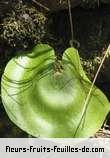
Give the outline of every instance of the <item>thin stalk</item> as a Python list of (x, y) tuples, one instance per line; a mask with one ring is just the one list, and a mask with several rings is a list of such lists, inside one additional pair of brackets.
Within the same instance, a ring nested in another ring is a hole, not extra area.
[(96, 73), (91, 86), (85, 101), (83, 107), (84, 105), (84, 109), (83, 109), (80, 122), (79, 122), (76, 130), (74, 136), (76, 135), (81, 123), (82, 123), (82, 121), (84, 117), (84, 116), (86, 113), (88, 107), (88, 103), (91, 96), (92, 91), (97, 78), (99, 74), (105, 60), (108, 54), (109, 52), (110, 54), (110, 43), (104, 55), (104, 57), (103, 57), (98, 69)]
[(47, 7), (36, 0), (32, 0), (33, 2), (39, 6), (47, 11), (50, 11), (49, 7), (48, 9)]
[(71, 4), (70, 0), (68, 0), (68, 5), (69, 13), (69, 17), (71, 30), (71, 43), (70, 44), (72, 48), (73, 46), (74, 37), (73, 28), (73, 22), (72, 17)]

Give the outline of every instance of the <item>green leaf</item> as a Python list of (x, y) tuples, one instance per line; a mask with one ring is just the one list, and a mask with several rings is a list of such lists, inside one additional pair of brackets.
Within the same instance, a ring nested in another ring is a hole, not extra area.
[[(39, 44), (27, 55), (16, 57), (9, 61), (5, 69), (4, 73), (2, 77), (1, 87), (1, 91), (3, 104), (8, 115), (11, 120), (18, 126), (23, 130), (32, 135), (38, 137), (38, 136), (43, 137), (65, 138), (78, 137), (89, 137), (93, 135), (101, 126), (105, 120), (106, 116), (110, 109), (110, 104), (108, 100), (104, 94), (94, 85), (91, 96), (88, 103), (87, 107), (85, 107), (84, 103), (86, 99), (92, 83), (89, 80), (85, 74), (81, 65), (79, 56), (78, 51), (74, 48), (69, 48), (64, 52), (63, 57), (61, 62), (58, 62), (55, 57), (55, 53), (53, 49), (49, 46), (45, 44)], [(84, 110), (84, 116), (82, 114)]]

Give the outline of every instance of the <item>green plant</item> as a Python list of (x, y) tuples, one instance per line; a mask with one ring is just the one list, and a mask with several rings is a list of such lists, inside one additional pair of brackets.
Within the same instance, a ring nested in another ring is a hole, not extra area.
[(13, 8), (7, 16), (3, 18), (1, 24), (0, 37), (1, 41), (3, 41), (8, 45), (13, 48), (17, 48), (18, 50), (23, 49), (25, 49), (31, 47), (36, 43), (40, 43), (43, 39), (46, 33), (47, 29), (47, 19), (45, 15), (46, 14), (44, 14), (31, 5), (25, 4), (25, 5), (21, 3), (21, 5), (18, 1)]
[[(27, 55), (16, 57), (9, 61), (2, 77), (1, 92), (3, 104), (8, 115), (13, 122), (22, 129), (28, 133), (34, 136), (47, 137), (89, 137), (93, 135), (101, 126), (104, 121), (106, 116), (110, 109), (110, 104), (105, 95), (95, 86), (93, 87), (90, 99), (88, 100), (86, 108), (84, 103), (86, 99), (92, 83), (90, 81), (85, 74), (81, 65), (79, 56), (78, 51), (74, 48), (69, 48), (64, 52), (61, 62), (56, 59), (54, 50), (49, 46), (45, 44), (40, 44), (35, 47)], [(84, 111), (84, 115), (82, 116), (83, 111)]]

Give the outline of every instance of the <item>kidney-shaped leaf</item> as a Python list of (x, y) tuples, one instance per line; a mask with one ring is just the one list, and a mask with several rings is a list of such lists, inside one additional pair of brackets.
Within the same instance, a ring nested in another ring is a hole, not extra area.
[(85, 102), (86, 98), (91, 86), (91, 83), (85, 74), (81, 65), (79, 55), (77, 50), (73, 48), (68, 48), (64, 53), (61, 61), (60, 62), (56, 60), (54, 50), (49, 46), (45, 44), (40, 44), (33, 48), (31, 52), (26, 55), (16, 57), (9, 61), (5, 69), (2, 79), (1, 88), (1, 92), (3, 104), (8, 115), (11, 120), (19, 127), (23, 130), (32, 135), (38, 137), (60, 137), (64, 138), (71, 137), (89, 137), (95, 133), (101, 126), (106, 116), (110, 109), (110, 104), (105, 95), (95, 86), (94, 86), (89, 100), (85, 106)]

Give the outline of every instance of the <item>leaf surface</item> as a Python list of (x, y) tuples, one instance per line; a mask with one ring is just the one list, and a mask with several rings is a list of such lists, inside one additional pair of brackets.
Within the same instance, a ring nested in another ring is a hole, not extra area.
[(95, 86), (93, 88), (92, 93), (90, 98), (86, 109), (82, 117), (82, 113), (85, 108), (84, 103), (86, 99), (92, 83), (87, 77), (84, 72), (80, 62), (80, 58), (78, 52), (75, 48), (68, 48), (64, 53), (62, 58), (60, 72), (55, 67), (55, 53), (53, 49), (49, 46), (45, 44), (40, 44), (35, 47), (32, 50), (28, 55), (16, 57), (9, 61), (5, 69), (4, 73), (2, 77), (1, 87), (1, 91), (3, 104), (8, 115), (11, 120), (18, 126), (23, 130), (32, 135), (38, 137), (38, 136), (43, 137), (66, 138), (77, 137), (89, 137), (93, 135), (100, 128), (104, 121), (106, 116), (110, 109), (110, 104), (108, 100), (104, 94)]

